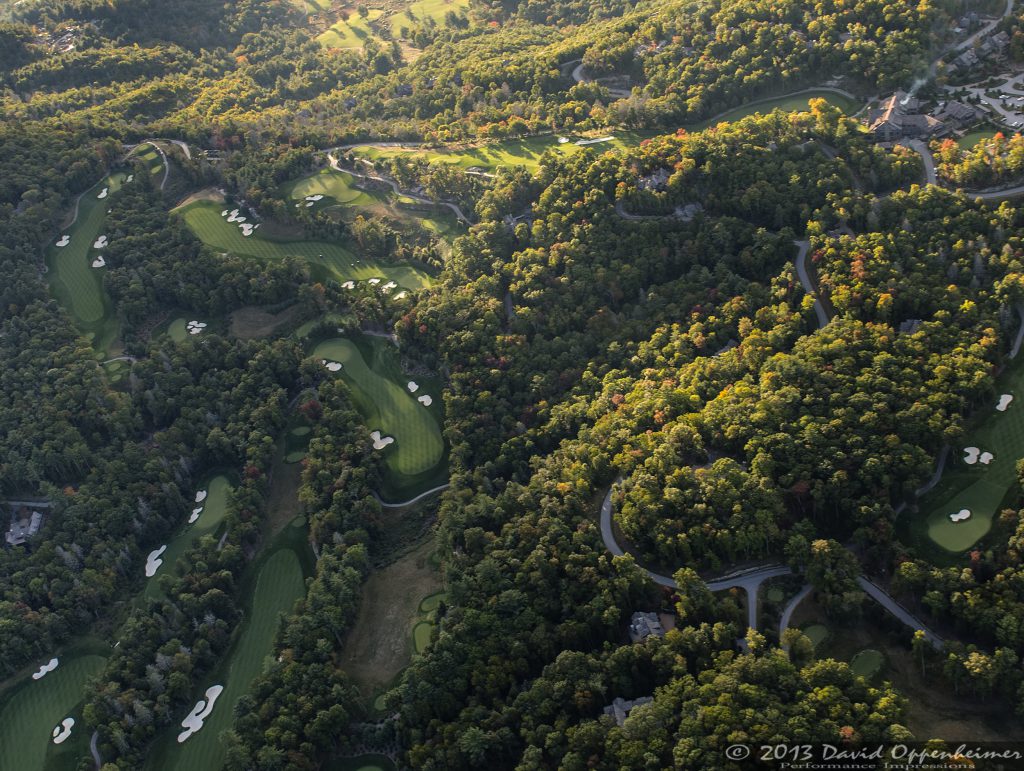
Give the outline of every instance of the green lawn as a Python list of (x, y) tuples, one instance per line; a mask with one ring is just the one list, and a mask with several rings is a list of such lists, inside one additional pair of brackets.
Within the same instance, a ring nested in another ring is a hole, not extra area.
[(349, 758), (338, 758), (332, 759), (325, 764), (324, 771), (394, 771), (395, 765), (386, 756), (374, 754), (366, 754)]
[[(72, 653), (60, 658), (59, 667), (38, 680), (26, 679), (25, 683), (15, 687), (0, 712), (0, 771), (40, 771), (44, 769), (75, 769), (79, 755), (75, 750), (88, 749), (88, 739), (79, 706), (83, 699), (85, 681), (101, 672), (106, 657), (95, 653)], [(60, 745), (53, 745), (52, 730), (67, 717), (72, 717), (76, 722), (70, 737)]]
[[(103, 232), (107, 212), (112, 198), (120, 189), (127, 175), (120, 171), (103, 179), (81, 196), (76, 221), (70, 226), (62, 231), (46, 251), (46, 262), (51, 290), (77, 324), (93, 340), (94, 348), (105, 350), (117, 336), (117, 324), (111, 303), (103, 288), (102, 277), (104, 269), (91, 267), (91, 263), (103, 250), (94, 249), (93, 244)], [(55, 245), (67, 234), (69, 241), (63, 248)], [(105, 187), (108, 193), (103, 199), (97, 198)]]
[[(571, 141), (559, 142), (559, 135), (547, 135), (501, 141), (474, 148), (455, 150), (443, 148), (433, 149), (359, 146), (352, 151), (371, 160), (403, 156), (424, 158), (430, 162), (448, 163), (465, 169), (475, 167), (492, 172), (498, 168), (520, 165), (532, 170), (539, 168), (541, 158), (546, 150), (552, 150), (561, 155), (571, 155), (579, 152), (584, 148), (574, 143), (581, 137), (571, 134), (561, 136)], [(807, 110), (810, 99), (822, 98), (850, 114), (860, 107), (859, 103), (837, 94), (825, 91), (813, 91), (805, 94), (767, 99), (744, 105), (713, 119), (686, 125), (687, 130), (697, 131), (719, 123), (733, 121), (755, 114), (765, 114), (775, 109), (792, 110)], [(612, 136), (614, 140), (586, 145), (597, 152), (627, 148), (637, 146), (642, 140), (655, 136), (655, 132), (612, 130), (600, 136)]]
[(159, 577), (173, 570), (178, 559), (203, 535), (215, 533), (225, 518), (227, 507), (227, 499), (232, 486), (226, 477), (218, 475), (208, 481), (202, 489), (207, 489), (208, 496), (202, 504), (191, 504), (187, 514), (191, 514), (192, 507), (204, 506), (204, 510), (197, 521), (190, 525), (186, 524), (181, 531), (174, 536), (161, 556), (163, 561), (152, 578), (147, 578), (143, 596), (147, 599), (162, 597), (162, 593), (159, 586)]
[(808, 638), (816, 649), (829, 637), (829, 631), (827, 627), (821, 624), (811, 624), (801, 630)]
[[(1024, 360), (1016, 362), (999, 378), (995, 393), (1014, 395), (1015, 399), (1005, 412), (996, 411), (994, 402), (980, 408), (976, 425), (954, 448), (941, 483), (920, 501), (919, 511), (909, 523), (910, 531), (924, 532), (930, 540), (949, 553), (961, 553), (971, 548), (988, 533), (1005, 497), (1017, 484), (1015, 465), (1018, 458), (1024, 454)], [(995, 457), (987, 466), (978, 462), (969, 466), (964, 460), (966, 447), (977, 447), (980, 451), (992, 453)], [(950, 516), (964, 509), (972, 512), (968, 519), (956, 522), (950, 521)]]
[(884, 656), (878, 651), (874, 649), (866, 649), (857, 653), (851, 661), (850, 666), (851, 670), (856, 674), (867, 679), (874, 677), (882, 668), (885, 662)]
[[(440, 428), (440, 411), (441, 395), (436, 385), (425, 378), (403, 376), (396, 349), (387, 340), (363, 336), (360, 346), (347, 338), (335, 338), (321, 342), (313, 351), (313, 357), (342, 363), (343, 367), (339, 373), (350, 386), (354, 403), (365, 419), (368, 431), (379, 430), (383, 436), (394, 436), (395, 442), (382, 449), (388, 468), (396, 478), (396, 484), (413, 483), (420, 477), (431, 472), (443, 461), (444, 445)], [(424, 394), (432, 396), (433, 403), (429, 408), (416, 400)], [(421, 386), (415, 394), (409, 392), (407, 384), (412, 379)]]
[(306, 456), (311, 435), (311, 427), (304, 425), (300, 425), (288, 431), (285, 436), (284, 459), (286, 463), (295, 463), (302, 460)]
[(294, 204), (305, 205), (305, 195), (323, 195), (325, 199), (315, 202), (311, 208), (315, 209), (334, 204), (347, 204), (355, 206), (368, 205), (384, 200), (355, 187), (356, 178), (349, 174), (331, 169), (323, 169), (315, 173), (286, 184), (282, 188), (282, 197)]
[(980, 142), (993, 138), (997, 132), (991, 129), (989, 130), (977, 130), (969, 132), (956, 141), (961, 150), (971, 150)]
[(187, 325), (188, 321), (183, 317), (177, 317), (170, 322), (167, 329), (167, 333), (173, 342), (178, 343), (184, 342), (189, 336)]
[(445, 26), (445, 16), (449, 11), (453, 11), (458, 15), (463, 15), (469, 6), (469, 0), (418, 0), (409, 5), (406, 11), (396, 15), (391, 22), (391, 28), (397, 34), (403, 26), (411, 28), (423, 24), (427, 19), (431, 19), (440, 27)]
[(342, 282), (346, 280), (364, 281), (375, 277), (393, 281), (405, 288), (415, 290), (430, 286), (430, 277), (409, 265), (384, 265), (368, 259), (358, 258), (348, 249), (338, 244), (312, 240), (277, 241), (262, 237), (258, 229), (249, 237), (243, 236), (238, 226), (229, 222), (220, 214), (225, 207), (232, 208), (229, 204), (220, 204), (208, 201), (196, 201), (178, 210), (191, 230), (204, 242), (218, 250), (268, 260), (280, 260), (292, 255), (309, 263), (319, 278), (333, 278)]
[(437, 610), (441, 602), (447, 598), (447, 593), (443, 592), (439, 592), (428, 596), (422, 600), (419, 607), (419, 611), (422, 613), (430, 613)]
[[(223, 768), (227, 747), (218, 739), (221, 733), (231, 728), (234, 718), (234, 707), (240, 697), (247, 693), (264, 668), (265, 659), (273, 653), (273, 642), (278, 628), (280, 615), (290, 612), (296, 600), (305, 594), (304, 575), (298, 555), (290, 548), (280, 548), (269, 557), (259, 571), (251, 608), (244, 621), (240, 635), (234, 642), (220, 671), (210, 675), (199, 684), (197, 699), (213, 684), (222, 684), (224, 688), (203, 728), (180, 745), (176, 740), (181, 728), (177, 722), (170, 727), (159, 748), (153, 754), (152, 768), (186, 771), (204, 771)], [(180, 711), (182, 719), (194, 705), (194, 701)]]
[(347, 20), (339, 20), (326, 31), (317, 37), (317, 42), (324, 48), (352, 49), (364, 47), (367, 40), (380, 40), (370, 26), (369, 23), (379, 18), (383, 12), (377, 9), (370, 9), (366, 18), (361, 17), (358, 13), (352, 12)]
[(421, 621), (416, 624), (413, 629), (414, 649), (417, 654), (423, 653), (428, 646), (431, 640), (432, 630), (436, 624), (426, 621)]

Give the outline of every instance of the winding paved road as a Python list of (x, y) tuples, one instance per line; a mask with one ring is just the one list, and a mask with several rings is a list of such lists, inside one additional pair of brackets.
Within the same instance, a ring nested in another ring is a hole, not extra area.
[(813, 587), (807, 583), (787, 604), (782, 613), (779, 626), (779, 639), (781, 644), (783, 635), (788, 628), (793, 614), (797, 606), (812, 592)]
[(880, 604), (895, 617), (906, 625), (916, 630), (922, 630), (927, 640), (937, 649), (942, 648), (943, 640), (933, 632), (919, 619), (907, 610), (883, 590), (863, 576), (859, 576), (857, 580), (862, 589), (871, 597)]
[(818, 322), (819, 328), (824, 328), (829, 323), (829, 318), (808, 273), (806, 266), (806, 258), (810, 245), (808, 240), (794, 241), (798, 249), (795, 265), (799, 279), (806, 293), (814, 299), (814, 309)]
[(449, 483), (445, 483), (424, 492), (407, 501), (396, 503), (390, 503), (383, 501), (379, 495), (374, 490), (373, 494), (381, 506), (385, 508), (400, 508), (411, 505), (433, 494), (446, 489), (451, 485)]
[(913, 139), (900, 143), (900, 144), (916, 152), (921, 156), (924, 166), (926, 184), (938, 185), (938, 180), (933, 157), (927, 144), (923, 141), (919, 139)]

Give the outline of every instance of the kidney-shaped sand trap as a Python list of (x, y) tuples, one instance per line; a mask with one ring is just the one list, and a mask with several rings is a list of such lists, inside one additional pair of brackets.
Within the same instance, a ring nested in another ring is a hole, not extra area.
[(53, 744), (62, 744), (71, 734), (71, 730), (75, 723), (75, 719), (68, 717), (63, 720), (61, 724), (55, 727), (52, 732)]
[(223, 686), (218, 684), (207, 689), (205, 693), (206, 699), (200, 699), (186, 718), (182, 721), (181, 726), (186, 729), (178, 735), (177, 740), (181, 744), (194, 733), (202, 729), (206, 718), (210, 715), (217, 699), (223, 690)]

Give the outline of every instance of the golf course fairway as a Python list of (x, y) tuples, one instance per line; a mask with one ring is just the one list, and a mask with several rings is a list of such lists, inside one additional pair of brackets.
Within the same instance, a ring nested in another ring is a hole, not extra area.
[[(951, 458), (941, 483), (921, 500), (918, 514), (911, 527), (924, 529), (930, 540), (949, 553), (960, 553), (969, 549), (988, 533), (1006, 495), (1017, 484), (1016, 461), (1024, 451), (1024, 361), (1016, 361), (999, 379), (996, 386), (996, 397), (993, 402), (979, 408), (978, 422), (952, 450)], [(979, 453), (990, 453), (992, 457), (987, 464), (979, 460), (969, 465), (964, 459), (970, 457), (966, 448), (976, 448)], [(996, 408), (1001, 394), (1014, 396), (1003, 412)], [(958, 521), (949, 519), (965, 511), (970, 515)]]
[[(382, 436), (394, 438), (394, 442), (382, 449), (388, 467), (398, 478), (398, 485), (403, 478), (409, 481), (432, 470), (444, 459), (444, 444), (436, 411), (441, 395), (436, 388), (427, 388), (424, 378), (415, 392), (410, 391), (407, 384), (412, 379), (403, 377), (396, 349), (386, 340), (363, 336), (361, 346), (346, 338), (335, 338), (321, 342), (312, 353), (315, 359), (341, 363), (342, 367), (338, 373), (350, 387), (354, 403), (366, 422), (368, 432), (379, 431)], [(431, 395), (432, 404), (429, 408), (417, 400), (424, 395)], [(364, 349), (371, 360), (364, 358)]]
[[(95, 249), (94, 244), (102, 234), (111, 198), (120, 190), (127, 176), (127, 172), (117, 172), (105, 178), (81, 195), (77, 208), (77, 217), (71, 225), (62, 230), (46, 250), (47, 275), (53, 294), (66, 309), (79, 327), (92, 335), (94, 347), (103, 350), (116, 338), (117, 324), (111, 303), (103, 288), (103, 268), (92, 268), (92, 261), (102, 255), (103, 249)], [(102, 199), (97, 196), (106, 191)]]
[(367, 259), (357, 258), (355, 254), (337, 243), (304, 240), (278, 241), (264, 238), (258, 229), (246, 238), (235, 223), (228, 222), (222, 213), (225, 207), (235, 208), (229, 204), (206, 201), (196, 201), (176, 210), (184, 218), (187, 225), (203, 242), (220, 251), (267, 260), (281, 260), (291, 256), (305, 260), (320, 277), (332, 277), (339, 281), (367, 281), (372, 278), (382, 279), (381, 285), (390, 280), (407, 289), (416, 290), (429, 286), (430, 280), (426, 274), (408, 265), (385, 265)]
[(273, 552), (259, 569), (252, 598), (239, 634), (222, 663), (198, 685), (197, 700), (208, 687), (218, 683), (224, 687), (202, 728), (181, 744), (176, 740), (182, 729), (179, 723), (193, 706), (194, 700), (181, 710), (174, 723), (168, 728), (151, 756), (150, 768), (171, 771), (197, 771), (223, 768), (228, 747), (220, 741), (219, 735), (233, 726), (234, 709), (238, 699), (247, 693), (263, 669), (266, 658), (272, 654), (274, 638), (278, 629), (280, 615), (289, 613), (297, 599), (305, 594), (304, 575), (298, 555), (292, 548), (282, 547)]
[(215, 533), (224, 519), (227, 511), (227, 498), (232, 486), (229, 480), (224, 476), (218, 475), (206, 482), (197, 489), (207, 489), (207, 498), (202, 502), (203, 510), (196, 522), (184, 526), (167, 545), (167, 549), (160, 555), (162, 562), (152, 577), (147, 578), (143, 595), (145, 599), (157, 598), (163, 595), (159, 585), (159, 577), (173, 570), (178, 559), (193, 546), (196, 541), (204, 535)]
[[(92, 653), (71, 654), (59, 657), (59, 666), (38, 680), (27, 678), (24, 684), (14, 686), (15, 690), (0, 711), (0, 771), (41, 771), (46, 768), (60, 767), (73, 768), (78, 760), (71, 747), (88, 748), (88, 739), (82, 742), (86, 728), (77, 708), (82, 701), (87, 680), (101, 671), (105, 662), (105, 657)], [(76, 723), (69, 738), (62, 745), (53, 745), (52, 730), (67, 717), (73, 717)], [(66, 763), (58, 762), (56, 755), (69, 756)]]

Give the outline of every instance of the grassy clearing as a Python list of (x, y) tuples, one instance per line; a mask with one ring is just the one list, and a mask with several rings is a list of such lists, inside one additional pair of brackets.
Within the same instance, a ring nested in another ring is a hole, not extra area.
[(281, 260), (291, 256), (305, 260), (319, 279), (333, 278), (339, 281), (364, 281), (375, 277), (393, 281), (407, 289), (416, 290), (430, 286), (430, 277), (408, 265), (385, 265), (366, 259), (358, 260), (352, 252), (336, 243), (307, 240), (273, 240), (263, 237), (258, 230), (251, 237), (244, 237), (236, 224), (227, 222), (221, 214), (224, 206), (207, 201), (198, 201), (176, 210), (185, 218), (187, 226), (204, 242), (218, 250), (268, 260)]
[(972, 149), (979, 143), (993, 138), (997, 132), (994, 130), (978, 130), (969, 132), (956, 141), (961, 150), (967, 151)]
[[(152, 757), (159, 758), (158, 767), (162, 769), (188, 771), (223, 768), (227, 749), (218, 736), (233, 725), (235, 704), (250, 688), (263, 669), (265, 660), (273, 652), (273, 640), (278, 628), (280, 615), (290, 612), (296, 600), (304, 594), (305, 586), (302, 567), (298, 554), (291, 548), (279, 548), (270, 555), (259, 569), (252, 598), (251, 610), (247, 614), (240, 632), (223, 664), (201, 684), (198, 695), (215, 682), (225, 687), (203, 728), (182, 744), (177, 744), (178, 724), (171, 726)], [(193, 704), (182, 710), (182, 718)]]
[(372, 40), (383, 43), (369, 24), (383, 15), (383, 11), (371, 8), (365, 18), (354, 12), (350, 13), (348, 20), (339, 20), (326, 31), (317, 37), (317, 42), (323, 47), (329, 49), (359, 49), (364, 47), (367, 41)]
[[(312, 354), (315, 358), (339, 362), (343, 365), (340, 374), (350, 387), (354, 404), (363, 416), (369, 431), (379, 430), (383, 436), (393, 436), (395, 441), (382, 450), (395, 487), (407, 489), (433, 479), (433, 473), (444, 460), (444, 442), (441, 435), (441, 394), (436, 381), (428, 378), (403, 376), (397, 351), (388, 341), (376, 337), (360, 336), (354, 340), (339, 338), (326, 340), (317, 345)], [(421, 395), (430, 395), (434, 403), (428, 408), (417, 400)], [(412, 379), (421, 387), (414, 393), (409, 392), (407, 385)]]
[[(111, 198), (119, 191), (127, 176), (125, 172), (116, 172), (103, 179), (83, 194), (79, 200), (77, 218), (74, 223), (62, 231), (46, 251), (47, 276), (54, 295), (68, 311), (76, 323), (91, 339), (95, 348), (105, 350), (117, 336), (117, 323), (110, 299), (104, 291), (102, 280), (103, 268), (91, 268), (91, 263), (102, 251), (93, 248), (94, 242), (102, 235)], [(56, 245), (66, 235), (70, 240), (62, 247)], [(105, 188), (107, 192), (103, 199), (98, 197)]]
[[(1004, 500), (1017, 486), (1016, 461), (1024, 452), (1024, 361), (1017, 361), (1001, 376), (996, 387), (996, 394), (1012, 394), (1015, 398), (1004, 413), (996, 410), (994, 402), (981, 408), (975, 425), (954, 449), (941, 483), (920, 501), (918, 513), (908, 516), (908, 526), (916, 546), (926, 539), (949, 554), (959, 554), (971, 548), (989, 532)], [(994, 456), (990, 463), (969, 465), (964, 461), (966, 447), (975, 447)], [(972, 512), (968, 519), (956, 522), (950, 521), (950, 516), (964, 509)]]
[(328, 761), (324, 767), (324, 771), (393, 771), (397, 766), (386, 756), (375, 754), (365, 754), (349, 758), (338, 758)]
[(808, 638), (816, 650), (829, 638), (829, 630), (824, 624), (811, 624), (801, 630)]
[(388, 566), (372, 573), (364, 586), (363, 596), (356, 622), (347, 638), (340, 663), (368, 700), (391, 684), (411, 660), (413, 639), (410, 631), (421, 615), (419, 608), (425, 593), (436, 595), (441, 586), (439, 573), (430, 560), (436, 546), (432, 539)]
[[(163, 593), (160, 587), (160, 577), (175, 570), (177, 560), (202, 536), (215, 533), (219, 528), (226, 515), (228, 496), (232, 488), (230, 481), (224, 476), (218, 474), (198, 489), (207, 489), (208, 496), (203, 503), (203, 512), (195, 523), (185, 526), (169, 543), (167, 548), (161, 556), (163, 562), (152, 577), (147, 579), (143, 596), (147, 599), (162, 597)], [(197, 507), (201, 504), (193, 504)]]
[[(579, 136), (565, 135), (569, 142), (559, 142), (558, 135), (548, 135), (502, 141), (477, 147), (457, 150), (442, 148), (432, 149), (362, 146), (354, 148), (352, 152), (372, 160), (405, 156), (423, 158), (433, 163), (448, 163), (465, 169), (476, 168), (491, 172), (501, 167), (523, 166), (531, 170), (536, 170), (544, 153), (549, 150), (565, 156), (573, 155), (588, 147), (599, 153), (611, 150), (619, 151), (636, 146), (643, 140), (655, 136), (655, 132), (614, 130), (603, 136), (614, 136), (613, 140), (585, 146), (575, 144)], [(813, 91), (805, 94), (767, 99), (742, 106), (712, 119), (684, 126), (687, 130), (698, 131), (720, 123), (733, 121), (755, 114), (765, 114), (776, 109), (805, 112), (811, 99), (822, 98), (849, 114), (859, 108), (860, 104), (841, 95), (825, 91)]]
[(419, 0), (410, 4), (406, 10), (394, 16), (391, 20), (392, 30), (397, 33), (404, 26), (411, 28), (421, 25), (429, 19), (440, 27), (445, 26), (445, 18), (449, 11), (462, 16), (469, 7), (469, 0)]
[[(58, 668), (39, 680), (26, 679), (23, 683), (13, 687), (6, 696), (0, 715), (0, 771), (22, 771), (41, 769), (75, 769), (81, 750), (88, 748), (88, 738), (80, 710), (86, 682), (102, 670), (106, 657), (99, 645), (92, 645), (96, 650), (67, 651), (61, 654)], [(65, 717), (72, 717), (76, 722), (70, 738), (60, 745), (52, 744), (52, 731)]]
[(881, 652), (872, 648), (861, 650), (856, 654), (850, 662), (850, 668), (856, 674), (866, 679), (870, 679), (876, 676), (882, 669), (885, 663), (885, 659)]

